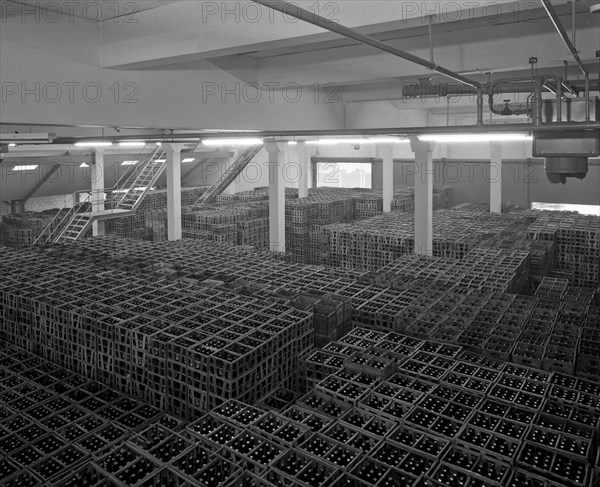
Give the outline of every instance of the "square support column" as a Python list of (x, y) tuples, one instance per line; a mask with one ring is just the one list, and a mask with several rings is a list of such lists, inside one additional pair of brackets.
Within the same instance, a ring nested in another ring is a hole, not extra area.
[(270, 250), (277, 252), (285, 252), (285, 186), (283, 178), (282, 168), (284, 145), (280, 142), (266, 142), (265, 147), (268, 153), (269, 185), (269, 222)]
[[(224, 161), (221, 167), (222, 171), (221, 170), (221, 175), (230, 169), (235, 163), (241, 152), (234, 148), (228, 148), (227, 150), (232, 153), (232, 157), (228, 160)], [(222, 194), (232, 195), (236, 193), (236, 180), (235, 180), (224, 189)], [(243, 177), (243, 172), (242, 174), (237, 177)]]
[(411, 147), (415, 155), (415, 210), (414, 233), (414, 253), (419, 255), (433, 256), (433, 180), (434, 176), (433, 163), (433, 156), (434, 144), (431, 142), (423, 142), (415, 138), (411, 140)]
[(308, 191), (310, 175), (310, 161), (311, 163), (310, 149), (305, 142), (298, 142), (296, 147), (297, 151), (298, 177), (299, 178), (298, 195), (299, 198), (304, 198), (308, 196)]
[(490, 145), (491, 156), (490, 161), (490, 212), (500, 214), (502, 211), (502, 145), (498, 142), (491, 142)]
[[(104, 153), (102, 150), (96, 149), (93, 155), (93, 162), (91, 166), (91, 188), (92, 192), (91, 197), (92, 213), (103, 211), (105, 210), (105, 205), (104, 192), (105, 188), (104, 179), (105, 172), (104, 161)], [(105, 221), (94, 221), (92, 224), (92, 235), (95, 237), (105, 235)]]
[(393, 197), (394, 178), (393, 155), (393, 148), (390, 144), (381, 146), (379, 151), (383, 160), (382, 165), (382, 179), (383, 201), (383, 213), (391, 212), (392, 201)]
[(167, 198), (168, 240), (173, 241), (180, 240), (182, 237), (181, 196), (181, 156), (180, 152), (183, 147), (183, 144), (175, 144), (163, 143), (167, 158)]

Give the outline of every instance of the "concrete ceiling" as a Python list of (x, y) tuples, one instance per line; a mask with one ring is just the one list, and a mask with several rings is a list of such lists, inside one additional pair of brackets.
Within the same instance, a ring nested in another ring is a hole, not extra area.
[(181, 0), (144, 0), (140, 2), (134, 2), (130, 0), (84, 0), (60, 2), (32, 0), (2, 0), (3, 5), (1, 11), (2, 18), (19, 16), (22, 20), (46, 18), (50, 21), (56, 21), (61, 17), (83, 19), (88, 22), (116, 21), (118, 19), (127, 23), (134, 23), (137, 19), (137, 15), (141, 12), (165, 6)]

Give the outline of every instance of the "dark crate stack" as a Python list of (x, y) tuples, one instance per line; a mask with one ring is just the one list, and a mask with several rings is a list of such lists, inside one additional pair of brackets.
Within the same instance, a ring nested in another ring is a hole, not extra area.
[[(166, 215), (160, 216), (160, 212), (166, 212), (167, 204), (167, 193), (166, 189), (156, 189), (150, 191), (145, 197), (136, 210), (133, 215), (113, 220), (109, 220), (106, 224), (106, 231), (108, 235), (113, 235), (126, 238), (137, 238), (146, 239), (157, 241), (165, 239), (164, 223), (166, 219)], [(191, 204), (198, 200), (208, 187), (186, 187), (181, 189), (181, 200), (183, 206)], [(109, 195), (106, 201), (106, 205), (107, 209), (112, 207), (116, 198), (118, 198), (119, 192)]]
[(274, 409), (262, 400), (258, 406), (235, 400), (226, 401), (194, 421), (182, 421), (139, 399), (133, 398), (65, 369), (27, 351), (6, 344), (0, 348), (0, 453), (0, 481), (3, 485), (83, 486), (117, 485), (284, 486), (314, 487), (322, 485), (345, 487), (420, 486), (490, 485), (495, 487), (532, 485), (594, 487), (598, 477), (598, 435), (600, 424), (600, 384), (564, 374), (547, 372), (475, 354), (459, 346), (417, 339), (397, 333), (381, 333), (361, 328), (331, 344), (327, 353), (339, 357), (341, 365), (332, 368), (303, 396), (281, 393)]
[[(2, 264), (2, 332), (6, 339), (85, 377), (99, 380), (120, 390), (145, 399), (160, 407), (184, 417), (194, 417), (231, 398), (249, 401), (256, 400), (278, 387), (293, 384), (297, 367), (297, 357), (311, 347), (313, 342), (312, 314), (289, 306), (209, 288), (195, 286), (181, 280), (171, 281), (163, 271), (159, 279), (88, 264), (65, 269), (65, 261), (51, 259), (25, 251), (6, 250)], [(29, 276), (29, 285), (21, 280)], [(110, 290), (105, 287), (106, 281), (111, 283)]]
[[(568, 287), (563, 301), (510, 293), (508, 287), (524, 277), (523, 259), (505, 251), (481, 252), (479, 260), (466, 259), (456, 262), (408, 256), (378, 272), (366, 272), (287, 263), (267, 252), (257, 252), (247, 248), (186, 240), (159, 244), (135, 240), (103, 238), (85, 240), (73, 245), (47, 248), (43, 254), (68, 259), (68, 264), (89, 262), (114, 270), (133, 272), (144, 280), (148, 275), (205, 289), (211, 286), (230, 294), (312, 311), (317, 315), (315, 330), (319, 346), (342, 335), (346, 330), (340, 319), (341, 314), (332, 310), (339, 305), (313, 308), (315, 296), (336, 296), (330, 300), (350, 304), (353, 323), (376, 330), (402, 332), (418, 338), (428, 338), (460, 344), (473, 350), (521, 364), (592, 377), (599, 365), (596, 344), (600, 343), (597, 315), (597, 293), (595, 289)], [(461, 278), (458, 284), (454, 283), (459, 270)]]
[(32, 245), (36, 239), (52, 221), (56, 217), (57, 217), (50, 231), (66, 226), (66, 222), (61, 222), (63, 216), (65, 216), (68, 210), (61, 210), (55, 209), (41, 212), (26, 212), (21, 214), (7, 215), (3, 217), (0, 226), (0, 244), (12, 247), (24, 247)]

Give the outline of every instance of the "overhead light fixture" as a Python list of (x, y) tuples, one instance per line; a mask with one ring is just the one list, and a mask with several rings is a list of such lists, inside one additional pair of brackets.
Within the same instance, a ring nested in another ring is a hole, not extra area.
[(419, 140), (444, 143), (468, 143), (513, 141), (522, 141), (533, 140), (532, 136), (526, 134), (510, 133), (504, 134), (454, 134), (434, 135), (436, 134), (419, 136)]
[(84, 142), (77, 142), (74, 146), (81, 147), (101, 147), (112, 146), (112, 142), (98, 141), (88, 141)]
[(82, 163), (79, 167), (83, 168), (90, 167), (90, 165), (84, 162), (85, 163)]
[(17, 144), (13, 143), (12, 143), (8, 144), (9, 149), (10, 148), (15, 147), (17, 147)]
[(1, 133), (0, 136), (0, 144), (49, 144), (53, 142), (56, 138), (56, 134), (52, 133)]
[(162, 163), (164, 163), (168, 161), (165, 159), (156, 159), (155, 162)]
[(221, 138), (215, 139), (206, 139), (202, 140), (202, 144), (209, 146), (242, 146), (259, 145), (263, 144), (262, 139), (256, 138), (235, 139)]
[(288, 141), (288, 145), (296, 145), (299, 143), (296, 141)]
[(128, 165), (134, 165), (138, 163), (140, 161), (136, 160), (126, 160), (128, 161), (123, 161), (121, 165), (127, 166)]
[(190, 163), (195, 161), (195, 158), (186, 158), (181, 161), (183, 163)]
[(37, 169), (38, 165), (16, 165), (18, 166), (14, 166), (13, 169), (15, 171), (29, 171)]
[(160, 147), (162, 146), (162, 143), (160, 142), (156, 142), (156, 145)]
[(121, 142), (120, 141), (119, 146), (124, 147), (143, 147), (147, 144), (144, 142), (139, 141), (137, 142), (134, 141), (130, 142)]
[(306, 143), (310, 145), (328, 145), (351, 144), (355, 145), (366, 144), (376, 144), (405, 143), (410, 141), (407, 139), (396, 137), (378, 137), (376, 138), (350, 138), (346, 139), (340, 138), (329, 138), (307, 141)]

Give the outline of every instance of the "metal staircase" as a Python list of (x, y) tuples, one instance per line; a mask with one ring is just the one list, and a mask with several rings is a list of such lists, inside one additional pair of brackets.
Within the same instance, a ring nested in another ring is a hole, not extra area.
[(215, 200), (217, 196), (221, 194), (235, 179), (251, 161), (262, 148), (262, 145), (255, 145), (247, 148), (235, 161), (221, 176), (195, 203), (195, 205), (204, 205), (209, 204)]
[(156, 182), (166, 167), (166, 152), (160, 148), (155, 151), (150, 159), (140, 166), (141, 170), (137, 173), (135, 172), (122, 184), (120, 188), (113, 190), (113, 193), (119, 195), (113, 202), (114, 208), (135, 211), (150, 189)]
[[(159, 147), (149, 159), (139, 166), (132, 166), (119, 180), (113, 188), (103, 191), (117, 196), (107, 202), (107, 210), (94, 212), (92, 206), (92, 193), (88, 191), (78, 191), (69, 197), (62, 209), (54, 217), (35, 240), (33, 245), (52, 243), (64, 243), (76, 240), (86, 234), (93, 222), (117, 218), (133, 214), (151, 188), (156, 182), (166, 167), (165, 151)], [(81, 194), (83, 201), (78, 201)]]

